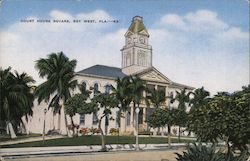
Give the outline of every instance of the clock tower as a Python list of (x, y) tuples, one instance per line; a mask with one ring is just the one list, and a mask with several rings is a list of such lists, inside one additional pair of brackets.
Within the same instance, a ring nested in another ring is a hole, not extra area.
[(139, 71), (147, 68), (152, 67), (152, 47), (148, 43), (149, 36), (148, 32), (144, 26), (142, 17), (136, 15), (133, 19), (131, 24), (128, 30), (125, 35), (125, 44), (121, 50), (122, 54), (122, 72), (129, 75), (135, 73)]

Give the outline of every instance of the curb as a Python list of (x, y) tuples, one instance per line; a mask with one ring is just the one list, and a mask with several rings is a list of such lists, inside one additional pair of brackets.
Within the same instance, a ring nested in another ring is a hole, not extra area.
[[(128, 152), (135, 151), (135, 144), (127, 144), (123, 145), (111, 144), (112, 145), (107, 145), (107, 147), (108, 151), (106, 152), (101, 151), (101, 146), (98, 145), (94, 146), (75, 146), (55, 147), (43, 147), (23, 148), (4, 148), (0, 150), (0, 156), (11, 159), (16, 158), (24, 158), (35, 157), (59, 155), (75, 155), (88, 154), (99, 153), (120, 152)], [(183, 148), (187, 145), (183, 143), (178, 144), (174, 143), (176, 144), (171, 144), (171, 148), (168, 147), (168, 144), (141, 144), (139, 145), (140, 149), (139, 151), (143, 151), (164, 150), (175, 150), (179, 148)]]

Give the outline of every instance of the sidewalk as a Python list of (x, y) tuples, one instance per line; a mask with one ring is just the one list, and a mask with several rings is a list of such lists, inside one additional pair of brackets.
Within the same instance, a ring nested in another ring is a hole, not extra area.
[[(49, 156), (57, 154), (57, 155), (74, 154), (89, 153), (100, 152), (101, 147), (100, 145), (96, 145), (94, 146), (73, 146), (53, 147), (42, 147), (22, 148), (4, 148), (0, 149), (0, 155), (4, 158), (27, 157), (44, 156)], [(109, 152), (114, 152), (131, 151), (135, 151), (135, 144), (128, 144), (122, 145), (113, 144), (109, 145), (106, 146), (109, 150)], [(170, 150), (168, 146), (168, 144), (140, 144), (139, 146), (141, 151), (164, 150)], [(180, 148), (184, 149), (184, 148), (186, 144), (174, 144), (173, 142), (171, 150), (175, 149), (175, 150)]]

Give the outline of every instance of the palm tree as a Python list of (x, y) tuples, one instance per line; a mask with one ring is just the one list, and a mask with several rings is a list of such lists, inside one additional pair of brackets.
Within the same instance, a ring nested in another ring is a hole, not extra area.
[[(152, 90), (148, 89), (147, 89), (150, 94), (146, 97), (148, 101), (149, 99), (150, 101), (156, 109), (158, 109), (160, 105), (164, 103), (166, 101), (165, 92), (161, 90), (151, 89)], [(160, 127), (158, 127), (158, 132), (160, 131)], [(147, 104), (149, 105), (150, 104), (147, 100)], [(162, 131), (162, 136), (163, 134), (163, 130)], [(163, 125), (162, 128), (163, 129)]]
[(15, 132), (13, 128), (12, 123), (15, 123), (18, 127), (22, 121), (22, 117), (26, 115), (26, 118), (34, 112), (32, 112), (33, 100), (34, 98), (32, 92), (32, 86), (29, 84), (34, 83), (34, 79), (25, 73), (22, 73), (20, 76), (16, 70), (14, 75), (10, 70), (12, 69), (10, 67), (4, 70), (0, 67), (0, 87), (1, 91), (0, 110), (1, 121), (5, 122), (12, 138), (15, 138), (16, 136)]
[(114, 96), (118, 102), (119, 106), (118, 104), (119, 109), (117, 119), (119, 132), (120, 134), (120, 121), (122, 116), (122, 112), (123, 112), (127, 111), (128, 107), (131, 102), (131, 98), (129, 94), (130, 92), (128, 87), (130, 84), (130, 79), (129, 77), (125, 77), (123, 78), (117, 78), (116, 83), (117, 83), (117, 87), (115, 88), (113, 88), (112, 95), (114, 95)]
[(176, 94), (175, 99), (174, 97), (171, 101), (172, 104), (174, 101), (178, 101), (178, 109), (186, 110), (186, 103), (188, 103), (190, 99), (189, 100), (190, 92), (187, 93), (186, 88), (182, 89), (179, 93), (179, 91), (176, 91)]
[(165, 92), (161, 90), (158, 90), (154, 89), (149, 92), (152, 93), (148, 96), (147, 97), (155, 107), (156, 108), (160, 108), (158, 107), (166, 101)]
[(177, 100), (178, 102), (178, 109), (173, 111), (177, 111), (175, 112), (173, 112), (174, 117), (176, 117), (175, 121), (173, 122), (179, 126), (178, 131), (178, 140), (180, 143), (180, 128), (184, 122), (181, 120), (183, 120), (185, 119), (181, 117), (185, 117), (186, 119), (186, 102), (187, 104), (190, 100), (189, 98), (190, 92), (187, 93), (186, 88), (185, 88), (180, 91), (181, 92), (176, 91), (176, 95), (175, 98), (172, 99), (171, 102), (172, 103)]
[[(133, 107), (131, 111), (133, 112), (133, 117), (134, 115), (134, 111), (137, 105), (138, 109), (139, 107), (139, 106), (141, 102), (141, 101), (145, 99), (143, 95), (143, 91), (147, 90), (146, 89), (146, 82), (138, 77), (136, 76), (131, 76), (130, 79), (130, 83), (128, 87), (130, 91), (131, 100), (133, 103)], [(134, 118), (133, 120), (133, 126), (134, 124)]]
[[(53, 111), (55, 115), (55, 113), (59, 113), (58, 124), (58, 128), (59, 130), (61, 125), (60, 119), (61, 115), (61, 111), (63, 108), (64, 103), (68, 100), (67, 99), (71, 97), (70, 91), (75, 89), (77, 85), (77, 81), (73, 79), (74, 75), (74, 70), (76, 66), (76, 60), (71, 60), (66, 56), (65, 56), (63, 52), (58, 52), (60, 53), (53, 53), (49, 55), (48, 54), (48, 58), (42, 58), (36, 61), (36, 65), (35, 66), (36, 68), (39, 72), (39, 76), (42, 78), (46, 78), (46, 81), (37, 87), (35, 93), (38, 99), (38, 103), (41, 103), (41, 101), (44, 101), (48, 103), (48, 109), (52, 107), (53, 107)], [(66, 129), (66, 130), (68, 134), (66, 116), (64, 113)]]
[(192, 104), (191, 109), (196, 108), (202, 107), (204, 105), (208, 102), (210, 94), (208, 91), (204, 90), (204, 87), (200, 87), (202, 88), (195, 89), (193, 93), (192, 91), (191, 93), (193, 96), (193, 98), (191, 98), (189, 103), (191, 106)]

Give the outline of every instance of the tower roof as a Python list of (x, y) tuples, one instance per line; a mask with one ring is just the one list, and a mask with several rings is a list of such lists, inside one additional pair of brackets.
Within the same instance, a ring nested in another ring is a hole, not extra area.
[(149, 36), (149, 34), (143, 23), (143, 18), (139, 16), (135, 16), (135, 18), (134, 16), (131, 24), (126, 34), (129, 34), (127, 33), (131, 32), (135, 34), (140, 34), (144, 35)]

